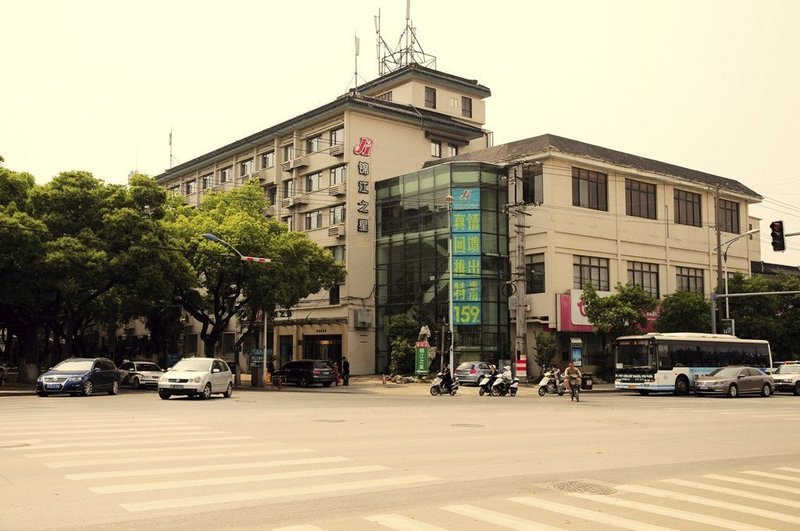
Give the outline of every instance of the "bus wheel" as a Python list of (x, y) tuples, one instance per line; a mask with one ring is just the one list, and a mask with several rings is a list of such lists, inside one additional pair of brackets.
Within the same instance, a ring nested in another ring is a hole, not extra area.
[(738, 388), (735, 384), (731, 384), (728, 390), (727, 395), (729, 398), (736, 398), (738, 395)]
[(649, 391), (647, 390), (638, 390), (638, 393), (643, 396), (645, 396), (649, 395)]
[(796, 396), (800, 396), (800, 381), (798, 381), (795, 385), (793, 390), (793, 394)]
[(688, 380), (685, 376), (681, 376), (676, 379), (675, 386), (675, 395), (684, 396), (688, 394), (689, 390), (689, 384)]

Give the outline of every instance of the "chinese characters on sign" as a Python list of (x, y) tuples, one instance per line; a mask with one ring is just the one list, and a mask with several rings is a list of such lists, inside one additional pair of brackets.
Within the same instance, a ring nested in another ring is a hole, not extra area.
[(480, 188), (454, 188), (451, 218), (451, 231), (453, 262), (453, 301), (454, 325), (476, 325), (481, 324), (481, 239)]
[[(373, 140), (366, 137), (361, 137), (359, 142), (353, 149), (353, 153), (365, 157), (370, 157), (373, 145)], [(359, 160), (357, 164), (358, 175), (368, 177), (370, 172), (370, 166), (368, 161)], [(369, 232), (369, 225), (368, 218), (357, 218), (357, 231), (365, 233)], [(369, 195), (369, 180), (358, 180), (357, 185), (357, 193)], [(369, 214), (369, 203), (366, 199), (362, 199), (357, 202), (357, 211), (361, 214)]]

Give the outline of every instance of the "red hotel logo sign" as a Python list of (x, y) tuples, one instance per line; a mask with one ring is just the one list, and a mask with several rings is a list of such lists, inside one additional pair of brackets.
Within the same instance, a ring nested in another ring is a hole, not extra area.
[(373, 140), (369, 138), (365, 137), (361, 137), (359, 142), (353, 149), (354, 154), (363, 156), (370, 157), (373, 144)]
[[(557, 294), (559, 316), (557, 329), (560, 331), (571, 332), (586, 332), (590, 333), (595, 331), (586, 315), (585, 305), (581, 298), (582, 290), (571, 289), (568, 294)], [(647, 324), (642, 331), (644, 333), (651, 332), (655, 332), (654, 322), (658, 316), (659, 308), (657, 307), (655, 311), (646, 315), (647, 320)], [(600, 297), (610, 296), (614, 292), (597, 292)]]

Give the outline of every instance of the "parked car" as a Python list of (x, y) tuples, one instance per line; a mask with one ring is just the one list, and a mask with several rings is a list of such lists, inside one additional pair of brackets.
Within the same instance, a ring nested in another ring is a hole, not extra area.
[(7, 380), (8, 376), (8, 369), (5, 364), (1, 363), (0, 364), (0, 388), (4, 385)]
[(333, 368), (329, 362), (321, 360), (295, 360), (286, 363), (283, 367), (273, 373), (273, 378), (278, 377), (283, 377), (286, 383), (293, 383), (305, 388), (313, 384), (320, 384), (325, 387), (329, 387), (335, 380), (335, 374)]
[(50, 394), (65, 393), (89, 396), (99, 391), (106, 391), (110, 395), (116, 395), (119, 390), (119, 377), (116, 365), (110, 359), (99, 357), (97, 358), (69, 358), (56, 365), (38, 377), (36, 384), (36, 391), (39, 396), (43, 397)]
[(782, 391), (793, 392), (793, 395), (800, 396), (800, 364), (796, 361), (787, 361), (777, 367), (772, 373), (775, 385), (775, 391)]
[(164, 371), (157, 364), (147, 361), (126, 361), (119, 366), (120, 380), (121, 385), (125, 385), (130, 386), (135, 389), (139, 389), (143, 387), (157, 387), (159, 379)]
[(756, 368), (740, 366), (729, 366), (716, 369), (706, 375), (699, 376), (695, 383), (695, 395), (700, 396), (707, 394), (723, 394), (729, 397), (736, 397), (742, 394), (760, 394), (766, 398), (772, 394), (774, 387), (773, 377)]
[(455, 371), (455, 376), (461, 385), (477, 385), (483, 375), (491, 373), (490, 364), (482, 361), (466, 361), (458, 365)]
[(213, 394), (221, 394), (228, 399), (233, 393), (233, 375), (227, 363), (221, 359), (193, 357), (179, 360), (174, 366), (162, 374), (158, 382), (158, 393), (160, 398), (167, 399), (174, 395), (180, 395), (192, 397), (198, 396), (202, 399), (208, 399)]

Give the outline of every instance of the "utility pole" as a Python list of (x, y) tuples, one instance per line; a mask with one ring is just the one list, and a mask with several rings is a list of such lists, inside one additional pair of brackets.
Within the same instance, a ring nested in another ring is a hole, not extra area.
[[(515, 363), (521, 354), (527, 356), (527, 307), (525, 261), (525, 238), (524, 209), (522, 201), (524, 180), (523, 179), (523, 165), (518, 165), (513, 169), (515, 177), (514, 181), (515, 201), (514, 217), (516, 249), (515, 293), (516, 297), (516, 339), (515, 343), (516, 351)], [(516, 362), (513, 368), (516, 374)]]
[[(720, 215), (720, 188), (718, 185), (715, 190), (715, 220), (716, 242), (716, 247), (718, 250), (722, 248)], [(722, 291), (723, 285), (723, 275), (722, 252), (717, 252), (717, 284), (716, 293), (718, 294)], [(716, 334), (717, 328), (717, 322), (722, 319), (718, 314), (722, 310), (715, 304), (715, 300), (712, 296), (712, 320), (711, 324), (712, 328), (712, 333)]]

